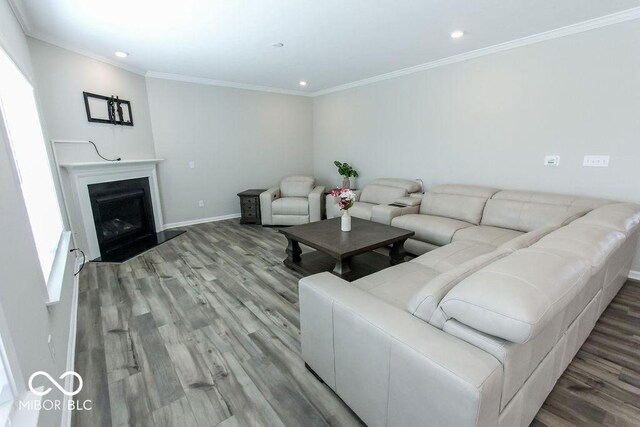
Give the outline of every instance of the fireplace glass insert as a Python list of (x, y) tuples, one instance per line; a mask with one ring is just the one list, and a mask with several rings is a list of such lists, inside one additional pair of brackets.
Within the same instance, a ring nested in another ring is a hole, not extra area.
[(114, 262), (122, 262), (182, 233), (176, 231), (156, 232), (148, 178), (133, 179), (93, 184), (88, 186), (94, 221), (101, 257), (93, 261)]

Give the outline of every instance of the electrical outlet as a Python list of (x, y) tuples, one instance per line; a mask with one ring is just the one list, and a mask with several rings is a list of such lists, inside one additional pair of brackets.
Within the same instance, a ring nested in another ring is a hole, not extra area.
[(194, 169), (195, 167), (195, 161), (191, 160), (193, 161), (189, 161), (189, 168)]
[(544, 159), (544, 165), (547, 166), (559, 166), (560, 160), (560, 156), (558, 155), (546, 155)]
[(609, 165), (610, 155), (584, 155), (583, 166), (588, 167), (608, 167)]
[(198, 202), (198, 206), (202, 208), (203, 206), (204, 208), (204, 200), (199, 200)]

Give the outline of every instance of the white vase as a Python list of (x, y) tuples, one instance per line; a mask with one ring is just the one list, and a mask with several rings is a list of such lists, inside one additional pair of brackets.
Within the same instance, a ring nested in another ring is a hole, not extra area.
[(344, 210), (341, 219), (341, 229), (344, 233), (345, 232), (351, 231), (351, 217), (348, 211), (349, 210)]

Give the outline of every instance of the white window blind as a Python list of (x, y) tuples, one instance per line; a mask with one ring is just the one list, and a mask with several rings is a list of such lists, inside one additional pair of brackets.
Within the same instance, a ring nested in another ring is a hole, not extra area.
[(45, 282), (48, 281), (49, 276), (63, 229), (63, 225), (48, 155), (34, 96), (33, 88), (4, 51), (0, 49), (0, 111), (20, 180), (21, 189), (23, 195)]

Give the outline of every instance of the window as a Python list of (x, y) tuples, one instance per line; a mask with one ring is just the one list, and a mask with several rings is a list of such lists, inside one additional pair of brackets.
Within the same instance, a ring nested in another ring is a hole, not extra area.
[(22, 191), (45, 282), (47, 282), (63, 230), (63, 225), (48, 155), (36, 105), (33, 88), (4, 51), (0, 49), (0, 109), (6, 133), (19, 176)]

